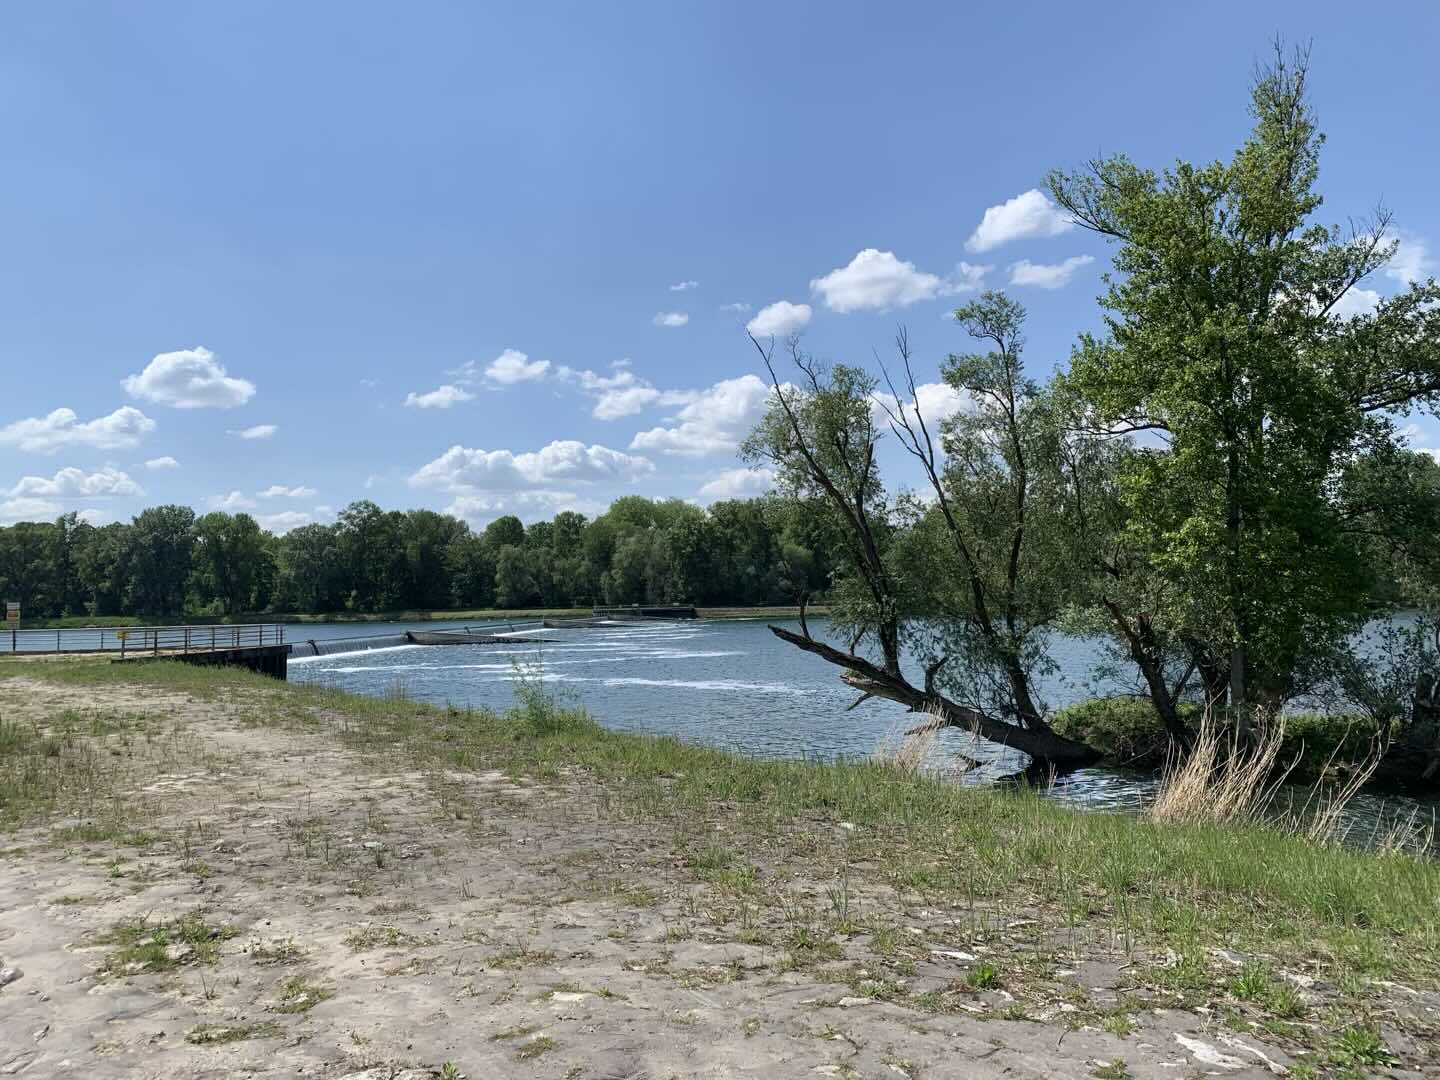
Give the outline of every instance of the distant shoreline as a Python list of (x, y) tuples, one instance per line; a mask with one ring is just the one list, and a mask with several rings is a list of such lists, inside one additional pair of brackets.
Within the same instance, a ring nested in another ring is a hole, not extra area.
[[(232, 616), (213, 616), (181, 615), (165, 617), (112, 616), (87, 617), (79, 616), (22, 621), (21, 629), (57, 629), (87, 627), (161, 626), (259, 623), (264, 622), (329, 624), (338, 623), (389, 623), (579, 617), (592, 615), (592, 607), (565, 608), (473, 609), (424, 611), (295, 613), (249, 613)], [(799, 618), (799, 607), (779, 605), (754, 607), (733, 606), (697, 607), (699, 618), (705, 620), (741, 620), (752, 619), (795, 620)], [(807, 607), (807, 614), (819, 617), (829, 614), (826, 606)]]

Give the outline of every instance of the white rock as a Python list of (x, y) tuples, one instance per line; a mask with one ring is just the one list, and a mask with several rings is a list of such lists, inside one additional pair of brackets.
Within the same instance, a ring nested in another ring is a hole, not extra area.
[(1177, 1032), (1174, 1037), (1196, 1060), (1204, 1064), (1211, 1065), (1221, 1068), (1236, 1070), (1246, 1068), (1248, 1064), (1242, 1060), (1222, 1052), (1212, 1045), (1201, 1040), (1188, 1037)]
[(874, 998), (864, 997), (849, 996), (839, 999), (838, 1005), (845, 1008), (870, 1005), (874, 1003)]

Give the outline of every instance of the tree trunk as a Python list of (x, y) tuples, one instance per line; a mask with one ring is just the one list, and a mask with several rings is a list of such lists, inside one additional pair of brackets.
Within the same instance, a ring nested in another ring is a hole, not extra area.
[(936, 717), (935, 727), (962, 727), (987, 740), (1023, 752), (1032, 759), (1026, 774), (1038, 779), (1049, 772), (1064, 773), (1094, 763), (1102, 756), (1088, 745), (1060, 736), (1042, 722), (1033, 727), (1020, 727), (951, 701), (934, 689), (934, 678), (938, 664), (927, 673), (927, 687), (921, 688), (863, 658), (772, 624), (768, 629), (779, 638), (846, 670), (841, 680), (866, 695), (895, 701), (915, 712), (926, 712)]
[(1371, 780), (1372, 785), (1414, 791), (1432, 791), (1440, 789), (1440, 679), (1421, 676), (1412, 705), (1411, 718), (1400, 735), (1387, 750)]

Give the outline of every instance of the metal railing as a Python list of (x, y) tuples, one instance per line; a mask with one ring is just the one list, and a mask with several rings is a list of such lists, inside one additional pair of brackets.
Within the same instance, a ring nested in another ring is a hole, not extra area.
[(50, 630), (9, 630), (0, 635), (0, 653), (48, 654), (63, 653), (116, 653), (120, 655), (209, 652), (228, 649), (280, 645), (285, 644), (285, 628), (283, 624), (266, 624), (173, 626), (81, 627)]

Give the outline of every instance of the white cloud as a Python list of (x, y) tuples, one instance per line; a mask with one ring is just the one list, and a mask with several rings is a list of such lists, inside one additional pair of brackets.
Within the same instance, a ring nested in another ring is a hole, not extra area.
[(8, 494), (13, 497), (71, 498), (101, 496), (144, 496), (143, 488), (121, 470), (108, 465), (89, 474), (78, 468), (70, 467), (61, 469), (49, 478), (34, 476), (24, 476)]
[[(971, 410), (974, 404), (969, 395), (943, 382), (917, 384), (916, 391), (921, 416), (938, 448), (940, 422), (953, 415)], [(872, 418), (874, 423), (883, 429), (889, 429), (891, 414), (901, 415), (902, 405), (895, 397), (887, 392), (879, 392), (872, 397)], [(914, 422), (914, 403), (907, 399), (903, 404), (903, 413)]]
[(538, 490), (527, 490), (503, 493), (458, 496), (445, 509), (445, 513), (463, 519), (473, 526), (480, 527), (499, 517), (509, 514), (517, 516), (527, 523), (553, 518), (559, 511), (574, 511), (593, 516), (604, 511), (603, 502), (581, 498), (574, 492)]
[(526, 353), (513, 349), (507, 348), (487, 366), (484, 372), (485, 378), (492, 382), (502, 385), (510, 385), (521, 382), (542, 379), (550, 369), (550, 362), (546, 360), (531, 361)]
[(1010, 266), (1010, 284), (1017, 286), (1034, 286), (1047, 289), (1055, 289), (1063, 287), (1069, 283), (1080, 268), (1094, 262), (1094, 257), (1087, 255), (1081, 255), (1068, 258), (1057, 264), (1041, 264), (1033, 263), (1028, 260), (1020, 260)]
[(685, 326), (689, 320), (689, 314), (682, 312), (662, 312), (657, 314), (652, 318), (653, 325), (673, 328)]
[(405, 406), (425, 409), (434, 408), (448, 408), (458, 403), (472, 400), (474, 395), (461, 387), (451, 384), (445, 384), (432, 391), (419, 394), (410, 392), (404, 402)]
[(168, 455), (145, 460), (144, 467), (151, 470), (173, 469), (181, 467), (179, 463), (173, 456)]
[(557, 376), (560, 380), (574, 384), (593, 397), (592, 415), (597, 419), (612, 420), (635, 414), (652, 405), (680, 405), (692, 400), (695, 395), (691, 392), (661, 390), (629, 370), (629, 360), (621, 360), (612, 365), (613, 374), (605, 375), (589, 370), (580, 370), (564, 367), (558, 369)]
[(694, 280), (685, 280), (669, 286), (669, 290), (673, 292), (682, 292), (695, 289), (699, 286), (699, 282)]
[(807, 325), (811, 319), (812, 309), (808, 304), (794, 304), (788, 301), (781, 300), (764, 307), (749, 322), (746, 327), (749, 332), (757, 337), (784, 336)]
[(751, 310), (752, 305), (744, 302), (732, 302), (720, 306), (721, 311), (739, 314), (740, 313), (745, 313)]
[(277, 484), (271, 486), (264, 490), (257, 493), (259, 498), (276, 498), (280, 497), (293, 498), (310, 498), (317, 494), (316, 489), (305, 485), (299, 485), (292, 487)]
[(439, 457), (423, 466), (408, 479), (412, 486), (438, 488), (458, 493), (510, 491), (535, 485), (614, 482), (633, 482), (653, 472), (655, 467), (648, 459), (597, 445), (587, 446), (576, 440), (553, 441), (538, 451), (516, 454), (508, 450), (489, 451), (453, 446)]
[(0, 501), (0, 521), (10, 522), (29, 521), (46, 521), (59, 516), (62, 511), (61, 505), (51, 500), (29, 497), (21, 497)]
[(1396, 251), (1384, 269), (1386, 275), (1403, 285), (1421, 282), (1428, 279), (1434, 271), (1434, 260), (1428, 256), (1425, 242), (1411, 235), (1401, 235)]
[(1381, 301), (1381, 296), (1378, 291), (1352, 286), (1330, 309), (1330, 314), (1340, 318), (1348, 318), (1373, 312)]
[(255, 516), (256, 522), (265, 530), (278, 535), (282, 535), (296, 528), (315, 523), (316, 517), (309, 512), (292, 510), (260, 515)]
[(132, 448), (155, 428), (155, 422), (133, 407), (123, 406), (107, 416), (80, 423), (76, 413), (68, 408), (58, 408), (42, 418), (30, 418), (19, 420), (0, 428), (0, 445), (13, 445), (24, 451), (51, 454), (65, 447), (84, 446), (100, 449)]
[(93, 526), (99, 526), (110, 520), (112, 516), (108, 511), (96, 508), (88, 508), (77, 512), (77, 518), (82, 521)]
[(237, 490), (224, 495), (216, 495), (208, 496), (206, 500), (208, 506), (213, 510), (228, 512), (232, 513), (252, 509), (258, 505), (253, 500)]
[(965, 244), (967, 251), (981, 253), (1015, 240), (1033, 237), (1051, 237), (1063, 234), (1074, 227), (1074, 222), (1039, 190), (1031, 189), (1005, 202), (987, 209), (980, 223)]
[(181, 409), (209, 407), (229, 408), (245, 404), (256, 392), (255, 384), (243, 379), (230, 377), (208, 349), (198, 346), (193, 349), (157, 354), (142, 371), (123, 380), (123, 386), (132, 396)]
[(629, 445), (631, 450), (654, 450), (673, 455), (696, 456), (733, 451), (763, 415), (772, 389), (752, 373), (737, 378), (722, 381), (699, 393), (673, 419), (673, 426), (656, 428), (636, 434)]
[(273, 424), (260, 424), (248, 428), (236, 430), (229, 430), (227, 434), (246, 440), (268, 439), (278, 432), (278, 426)]
[(940, 296), (977, 288), (990, 267), (959, 263), (956, 279), (949, 279), (918, 270), (913, 263), (898, 258), (893, 252), (868, 248), (859, 252), (848, 264), (810, 282), (811, 290), (822, 298), (828, 308), (843, 313), (865, 309), (884, 310), (894, 307), (903, 307)]
[(701, 487), (699, 493), (700, 498), (709, 500), (752, 497), (764, 494), (774, 488), (775, 474), (770, 468), (760, 467), (755, 469), (737, 468), (722, 471)]

